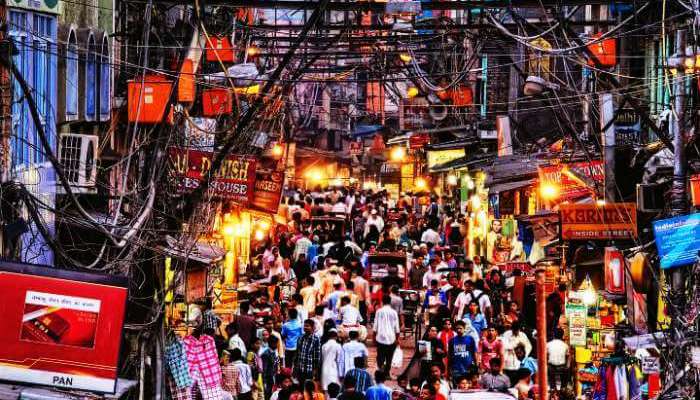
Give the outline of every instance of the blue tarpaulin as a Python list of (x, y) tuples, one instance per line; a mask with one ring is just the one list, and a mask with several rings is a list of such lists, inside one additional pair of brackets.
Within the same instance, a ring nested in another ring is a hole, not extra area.
[(385, 127), (382, 125), (357, 125), (354, 130), (352, 134), (353, 138), (361, 138), (371, 136), (380, 131)]

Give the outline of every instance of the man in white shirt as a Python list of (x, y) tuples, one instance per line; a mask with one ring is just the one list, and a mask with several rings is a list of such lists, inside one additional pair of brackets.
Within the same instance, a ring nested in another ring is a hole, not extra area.
[(439, 245), (441, 240), (439, 234), (431, 227), (430, 227), (425, 231), (424, 231), (421, 237), (421, 242), (424, 243), (429, 243), (435, 246)]
[(369, 215), (365, 224), (365, 228), (364, 237), (369, 233), (369, 225), (375, 225), (378, 231), (382, 233), (384, 226), (384, 222), (382, 217), (378, 215), (377, 209), (372, 209)]
[(388, 376), (390, 371), (393, 355), (396, 348), (397, 340), (397, 336), (400, 332), (399, 320), (398, 315), (395, 310), (391, 307), (391, 297), (387, 294), (382, 297), (382, 306), (376, 313), (373, 328), (377, 345), (377, 368), (383, 370)]
[(503, 333), (501, 340), (503, 344), (504, 356), (504, 361), (503, 366), (504, 372), (513, 382), (517, 381), (519, 367), (520, 369), (521, 362), (517, 357), (514, 350), (520, 345), (524, 346), (526, 358), (532, 351), (532, 346), (525, 333), (521, 331), (519, 322), (516, 321), (512, 324), (511, 329)]
[[(569, 380), (570, 373), (569, 368), (569, 345), (563, 341), (564, 332), (561, 328), (557, 328), (554, 333), (554, 339), (547, 343), (548, 369), (549, 381), (551, 385), (558, 388), (563, 387), (567, 387)], [(558, 386), (557, 377), (561, 378)]]
[(442, 281), (444, 274), (443, 272), (437, 272), (438, 266), (440, 261), (438, 257), (433, 257), (430, 261), (429, 270), (424, 273), (423, 280), (423, 287), (427, 289), (430, 287), (430, 282), (433, 280), (437, 280), (439, 284)]
[(364, 343), (359, 341), (359, 331), (349, 331), (349, 341), (342, 345), (344, 354), (345, 370), (346, 372), (349, 371), (355, 367), (355, 358), (360, 357), (368, 358), (368, 350)]
[[(341, 322), (340, 331), (342, 337), (348, 337), (352, 331), (358, 331), (360, 340), (365, 341), (367, 334), (367, 329), (361, 324), (363, 320), (358, 308), (352, 305), (349, 295), (341, 298), (341, 305), (338, 312), (338, 318)], [(354, 361), (353, 357), (350, 361)]]
[(341, 196), (340, 195), (335, 203), (330, 211), (334, 214), (346, 214), (348, 213), (347, 209), (347, 205), (345, 203), (345, 199)]
[(455, 300), (453, 314), (456, 320), (461, 320), (464, 314), (465, 309), (471, 301), (478, 301), (480, 310), (488, 320), (491, 314), (491, 304), (489, 296), (479, 289), (475, 289), (474, 281), (468, 280), (464, 282), (464, 292), (460, 293)]

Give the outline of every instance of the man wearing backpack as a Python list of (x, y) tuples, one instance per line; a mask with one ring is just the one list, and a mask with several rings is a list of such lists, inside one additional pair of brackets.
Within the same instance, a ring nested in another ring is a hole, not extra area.
[(470, 302), (475, 301), (478, 303), (481, 311), (489, 321), (491, 313), (491, 302), (489, 296), (481, 290), (475, 288), (475, 283), (470, 280), (466, 280), (464, 284), (464, 292), (460, 293), (454, 303), (453, 316), (453, 320), (461, 320), (467, 307)]

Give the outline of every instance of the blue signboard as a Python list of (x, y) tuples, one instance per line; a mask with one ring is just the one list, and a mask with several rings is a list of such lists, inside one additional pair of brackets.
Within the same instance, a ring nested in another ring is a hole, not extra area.
[(693, 264), (700, 250), (700, 213), (681, 216), (657, 221), (653, 222), (654, 234), (660, 260), (661, 268), (667, 269), (685, 265)]

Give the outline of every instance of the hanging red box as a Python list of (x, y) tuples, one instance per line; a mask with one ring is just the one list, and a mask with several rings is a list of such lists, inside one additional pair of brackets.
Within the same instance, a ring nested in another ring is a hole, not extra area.
[(195, 101), (195, 82), (193, 61), (190, 59), (185, 59), (183, 62), (178, 80), (178, 101), (182, 103), (190, 103)]
[(470, 87), (462, 86), (456, 88), (451, 91), (451, 97), (453, 105), (459, 107), (464, 107), (473, 105), (473, 93)]
[(692, 203), (694, 207), (700, 207), (700, 174), (696, 175), (690, 176), (690, 183), (691, 195)]
[(164, 113), (168, 104), (173, 87), (173, 83), (160, 75), (152, 74), (128, 82), (128, 121), (149, 124), (156, 124), (162, 122)]
[(205, 38), (206, 48), (206, 60), (210, 62), (218, 62), (219, 60), (222, 62), (235, 62), (236, 58), (234, 48), (228, 36), (209, 36)]
[(215, 89), (208, 89), (203, 91), (202, 96), (202, 106), (203, 116), (208, 117), (215, 117), (232, 112), (232, 102), (231, 93), (228, 89), (217, 88)]
[[(599, 33), (594, 35), (590, 38), (595, 42), (587, 46), (589, 51), (594, 55), (598, 62), (597, 66), (606, 68), (614, 67), (617, 63), (617, 44), (615, 38), (604, 39), (600, 41), (595, 41), (603, 35)], [(587, 63), (591, 66), (596, 66), (594, 61), (591, 57)]]

